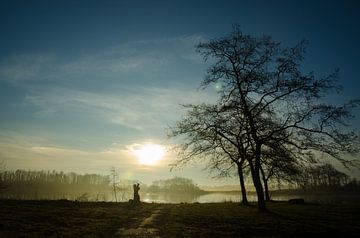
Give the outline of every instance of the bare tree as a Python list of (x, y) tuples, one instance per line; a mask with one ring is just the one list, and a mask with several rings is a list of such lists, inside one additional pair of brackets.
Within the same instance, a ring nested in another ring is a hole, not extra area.
[(118, 186), (118, 176), (119, 176), (118, 172), (115, 167), (111, 167), (110, 172), (110, 179), (111, 185), (113, 192), (115, 200), (115, 202), (118, 202), (117, 194)]
[[(242, 152), (241, 158), (245, 158), (249, 166), (252, 178), (257, 194), (259, 210), (264, 211), (266, 207), (260, 173), (263, 156), (263, 152), (271, 145), (279, 143), (289, 151), (295, 150), (303, 156), (310, 159), (314, 159), (314, 151), (320, 151), (329, 155), (347, 165), (353, 161), (346, 161), (341, 157), (341, 153), (356, 153), (358, 149), (352, 145), (357, 138), (355, 133), (347, 129), (348, 120), (352, 118), (351, 109), (359, 105), (359, 100), (354, 100), (342, 105), (331, 105), (326, 103), (325, 96), (333, 92), (339, 93), (341, 88), (337, 83), (337, 71), (324, 78), (316, 78), (313, 73), (302, 73), (300, 65), (304, 56), (306, 42), (302, 41), (293, 48), (284, 47), (269, 36), (257, 37), (243, 34), (236, 25), (231, 34), (223, 38), (213, 40), (197, 45), (197, 51), (204, 56), (205, 61), (211, 59), (213, 63), (208, 69), (201, 87), (206, 88), (214, 83), (220, 86), (218, 105), (221, 109), (219, 115), (222, 120), (217, 124), (231, 119), (241, 121), (240, 127), (242, 141), (238, 143)], [(225, 116), (220, 116), (224, 112)]]
[(331, 164), (326, 163), (324, 164), (318, 164), (310, 166), (306, 168), (300, 173), (296, 177), (298, 185), (299, 186), (304, 189), (317, 189), (321, 188), (326, 189), (337, 189), (349, 183), (349, 176), (346, 174), (338, 170)]
[(300, 171), (306, 166), (300, 163), (300, 159), (291, 151), (288, 151), (287, 148), (284, 148), (280, 145), (282, 144), (272, 145), (271, 150), (264, 150), (262, 153), (261, 163), (260, 170), (263, 183), (264, 187), (265, 198), (266, 202), (271, 200), (269, 189), (269, 181), (274, 180), (278, 182), (283, 181), (290, 183), (295, 182), (296, 178), (301, 173)]
[(186, 105), (188, 112), (185, 118), (177, 123), (174, 127), (170, 128), (169, 137), (185, 136), (185, 141), (178, 146), (178, 150), (180, 159), (173, 166), (178, 166), (185, 165), (196, 159), (206, 160), (208, 164), (207, 167), (211, 171), (215, 171), (221, 177), (230, 176), (235, 168), (239, 179), (242, 197), (242, 204), (248, 204), (245, 185), (244, 170), (246, 163), (245, 152), (250, 146), (247, 142), (246, 134), (243, 130), (244, 126), (242, 121), (237, 117), (229, 115), (230, 111), (217, 105), (210, 105), (203, 104), (199, 105)]
[(4, 173), (6, 168), (5, 163), (6, 162), (2, 160), (1, 162), (0, 160), (0, 191), (8, 187), (7, 186), (5, 179)]

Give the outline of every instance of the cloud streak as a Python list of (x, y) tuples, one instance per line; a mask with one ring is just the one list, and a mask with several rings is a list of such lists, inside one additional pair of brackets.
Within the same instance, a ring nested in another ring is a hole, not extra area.
[(184, 91), (175, 89), (157, 88), (139, 88), (133, 93), (127, 93), (122, 95), (93, 93), (82, 91), (63, 88), (54, 88), (44, 91), (34, 92), (30, 95), (26, 96), (24, 103), (38, 107), (37, 116), (56, 116), (56, 114), (65, 112), (74, 113), (90, 113), (103, 119), (108, 123), (112, 123), (130, 127), (136, 129), (142, 129), (152, 127), (161, 127), (179, 118), (179, 114), (181, 114), (181, 108), (180, 104), (187, 104), (213, 100), (212, 95), (206, 92), (190, 91)]
[[(53, 53), (48, 53), (28, 55), (14, 55), (0, 61), (0, 80), (18, 86), (23, 86), (27, 87), (31, 86), (35, 83), (65, 84), (71, 82), (78, 81), (85, 82), (97, 79), (98, 83), (107, 82), (111, 79), (117, 79), (117, 82), (125, 80), (134, 76), (155, 75), (170, 65), (178, 63), (181, 59), (189, 63), (196, 64), (201, 62), (201, 57), (194, 52), (194, 45), (205, 38), (199, 35), (192, 35), (167, 39), (149, 40), (142, 40), (125, 43), (95, 52), (67, 59)], [(140, 80), (148, 80), (144, 78)]]
[(205, 38), (199, 35), (191, 35), (167, 39), (143, 40), (129, 42), (67, 60), (53, 54), (15, 55), (0, 62), (0, 81), (10, 84), (16, 87), (22, 87), (27, 91), (24, 100), (24, 106), (34, 107), (36, 117), (50, 117), (63, 112), (76, 114), (83, 113), (89, 113), (103, 119), (105, 122), (120, 125), (139, 130), (146, 128), (159, 126), (175, 120), (179, 116), (180, 104), (193, 103), (205, 99), (211, 98), (210, 94), (203, 92), (199, 93), (194, 90), (200, 79), (201, 69), (197, 69), (193, 72), (184, 72), (187, 65), (200, 65), (201, 57), (194, 50), (194, 45)]

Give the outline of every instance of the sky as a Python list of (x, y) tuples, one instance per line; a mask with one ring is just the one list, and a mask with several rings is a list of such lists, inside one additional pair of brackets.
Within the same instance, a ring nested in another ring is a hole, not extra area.
[[(223, 36), (230, 32), (233, 24), (239, 24), (244, 33), (254, 35), (269, 35), (286, 46), (291, 46), (306, 38), (309, 42), (303, 68), (307, 71), (313, 71), (320, 77), (330, 73), (336, 68), (340, 68), (339, 82), (344, 86), (343, 94), (335, 99), (340, 102), (358, 97), (360, 68), (358, 57), (360, 53), (360, 3), (356, 1), (234, 1), (228, 0), (210, 1), (163, 0), (101, 1), (35, 1), (0, 0), (0, 160), (4, 160), (8, 169), (59, 170), (70, 172), (110, 174), (110, 167), (116, 167), (123, 179), (133, 179), (148, 183), (155, 180), (178, 176), (187, 177), (202, 185), (236, 183), (236, 177), (232, 179), (213, 180), (200, 162), (174, 172), (169, 172), (169, 165), (176, 160), (176, 155), (168, 151), (159, 162), (153, 165), (141, 164), (134, 151), (144, 145), (151, 144), (161, 145), (166, 149), (175, 143), (166, 137), (166, 128), (172, 125), (184, 115), (182, 104), (216, 101), (216, 89), (210, 89), (205, 91), (197, 90), (208, 66), (193, 47), (200, 42)], [(354, 131), (360, 129), (360, 120), (356, 118), (353, 122)]]

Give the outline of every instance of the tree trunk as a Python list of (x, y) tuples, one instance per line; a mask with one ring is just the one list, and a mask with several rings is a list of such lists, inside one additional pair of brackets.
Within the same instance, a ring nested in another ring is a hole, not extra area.
[(241, 204), (246, 205), (248, 205), (248, 203), (246, 191), (244, 180), (243, 170), (242, 169), (241, 165), (237, 165), (238, 171), (239, 180), (241, 189), (242, 199)]
[(264, 187), (265, 197), (265, 201), (271, 201), (270, 194), (269, 195), (268, 183), (266, 179), (264, 182)]
[(117, 196), (116, 189), (116, 185), (117, 184), (113, 183), (113, 190), (115, 198), (115, 202), (117, 202)]
[(264, 185), (265, 199), (265, 201), (271, 201), (268, 187), (268, 181), (265, 175), (265, 173), (261, 166), (260, 165), (260, 169)]
[(266, 207), (266, 203), (265, 203), (263, 187), (261, 182), (260, 173), (260, 155), (261, 155), (259, 146), (258, 145), (256, 149), (255, 160), (255, 165), (251, 169), (253, 181), (256, 190), (258, 201), (258, 207), (259, 211), (263, 211), (261, 212), (267, 211)]
[(251, 112), (250, 112), (248, 103), (245, 96), (242, 92), (242, 88), (240, 82), (239, 76), (237, 74), (236, 77), (236, 81), (237, 85), (240, 95), (241, 103), (244, 107), (244, 112), (246, 117), (249, 121), (250, 130), (251, 136), (255, 143), (255, 155), (253, 159), (256, 161), (249, 161), (250, 166), (252, 166), (252, 162), (254, 162), (254, 166), (251, 169), (252, 176), (254, 185), (257, 193), (258, 203), (258, 207), (259, 211), (266, 211), (266, 204), (264, 198), (264, 193), (261, 181), (260, 174), (260, 166), (261, 148), (261, 144), (258, 137), (256, 127), (254, 121), (254, 117)]

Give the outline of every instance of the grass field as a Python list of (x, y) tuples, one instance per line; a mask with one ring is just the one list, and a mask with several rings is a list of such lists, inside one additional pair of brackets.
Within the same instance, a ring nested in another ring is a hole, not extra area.
[(256, 206), (241, 206), (235, 203), (187, 204), (149, 204), (143, 203), (137, 206), (132, 206), (127, 203), (93, 202), (47, 201), (30, 201), (0, 200), (0, 237), (116, 237), (115, 233), (121, 228), (125, 229), (136, 228), (147, 218), (151, 217), (154, 211), (163, 211), (148, 226), (157, 230), (157, 235), (164, 237), (318, 237), (322, 235), (330, 237), (358, 237), (360, 233), (360, 205), (291, 204), (283, 202), (274, 202), (268, 203), (269, 213), (258, 213)]

